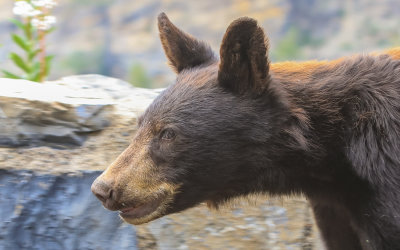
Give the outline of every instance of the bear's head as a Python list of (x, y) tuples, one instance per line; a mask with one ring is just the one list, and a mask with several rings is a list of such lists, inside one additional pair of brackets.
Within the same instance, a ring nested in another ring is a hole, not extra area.
[(269, 72), (268, 43), (263, 31), (254, 19), (240, 18), (231, 23), (224, 36), (220, 50), (220, 59), (215, 55), (208, 45), (185, 33), (172, 24), (163, 12), (158, 18), (158, 25), (162, 44), (169, 62), (177, 75), (176, 82), (161, 93), (138, 120), (138, 128), (131, 144), (93, 183), (92, 190), (107, 209), (120, 211), (120, 216), (130, 224), (141, 224), (171, 213), (178, 212), (204, 202), (213, 207), (231, 198), (256, 192), (268, 176), (272, 182), (280, 176), (268, 164), (273, 161), (274, 149), (274, 138), (281, 131), (286, 119), (287, 108), (279, 90), (271, 84), (271, 76)]

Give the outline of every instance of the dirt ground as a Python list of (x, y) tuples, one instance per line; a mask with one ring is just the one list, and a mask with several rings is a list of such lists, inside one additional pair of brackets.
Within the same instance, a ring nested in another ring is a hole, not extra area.
[(104, 170), (128, 145), (135, 131), (136, 125), (136, 117), (125, 118), (114, 116), (112, 120), (113, 122), (109, 127), (99, 132), (88, 134), (88, 137), (83, 146), (74, 148), (70, 147), (63, 149), (43, 146), (39, 147), (24, 147), (14, 148), (0, 147), (0, 169), (22, 169), (54, 174), (59, 173), (64, 173), (75, 172), (83, 170)]

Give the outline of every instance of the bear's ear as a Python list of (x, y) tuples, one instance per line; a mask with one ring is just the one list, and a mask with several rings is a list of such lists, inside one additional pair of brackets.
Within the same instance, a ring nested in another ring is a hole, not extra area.
[(222, 42), (220, 50), (220, 62), (218, 76), (219, 84), (226, 89), (237, 94), (250, 93), (254, 95), (259, 95), (267, 89), (270, 79), (269, 73), (268, 46), (268, 41), (264, 34), (263, 29), (257, 25), (257, 21), (251, 18), (243, 17), (232, 22), (227, 29)]
[(208, 63), (214, 62), (217, 60), (213, 52), (209, 46), (205, 43), (196, 39), (190, 35), (182, 31), (172, 24), (165, 13), (161, 13), (158, 17), (158, 25), (160, 37), (165, 53), (168, 59), (174, 70), (178, 73), (184, 69), (193, 67)]

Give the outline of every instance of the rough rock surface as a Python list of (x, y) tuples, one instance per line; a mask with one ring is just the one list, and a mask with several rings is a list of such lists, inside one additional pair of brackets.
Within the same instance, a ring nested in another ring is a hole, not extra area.
[(39, 84), (24, 80), (4, 79), (0, 79), (0, 83), (2, 87), (0, 94), (0, 144), (12, 146), (20, 146), (25, 145), (40, 144), (45, 142), (50, 143), (81, 145), (87, 133), (100, 130), (109, 124), (107, 115), (112, 103), (101, 96), (97, 97), (94, 93), (83, 93), (64, 86), (51, 83), (45, 84)]
[[(312, 213), (306, 201), (300, 198), (294, 199), (278, 200), (265, 197), (259, 197), (257, 202), (242, 202), (232, 207), (224, 208), (220, 211), (210, 211), (205, 205), (194, 208), (179, 214), (171, 215), (160, 219), (146, 225), (137, 226), (138, 236), (155, 238), (158, 246), (153, 248), (166, 250), (173, 249), (258, 249), (298, 249), (317, 250), (324, 249), (319, 238), (319, 234), (313, 220)], [(143, 246), (142, 238), (138, 237), (139, 246)]]
[[(104, 94), (107, 99), (115, 103), (111, 112), (110, 125), (99, 131), (90, 133), (86, 141), (79, 147), (60, 149), (43, 145), (35, 147), (0, 147), (0, 249), (20, 249), (8, 247), (18, 243), (21, 247), (29, 240), (33, 243), (29, 249), (132, 249), (135, 229), (138, 249), (323, 249), (307, 202), (302, 198), (279, 200), (263, 197), (257, 197), (258, 203), (243, 204), (217, 211), (210, 211), (204, 205), (181, 213), (168, 216), (147, 224), (135, 227), (128, 225), (122, 225), (114, 212), (104, 210), (101, 205), (90, 193), (91, 180), (103, 170), (128, 146), (130, 138), (134, 135), (137, 117), (161, 90), (150, 90), (133, 88), (115, 79), (100, 76), (90, 75), (64, 78), (57, 82), (71, 88), (81, 88)], [(118, 247), (111, 246), (120, 238)], [(87, 245), (97, 238), (93, 247)], [(118, 232), (118, 236), (112, 237), (114, 230)], [(47, 248), (41, 242), (46, 239)], [(98, 222), (96, 218), (102, 218), (102, 222)], [(29, 225), (37, 225), (32, 230)], [(64, 234), (70, 230), (72, 235)], [(83, 245), (74, 245), (81, 241)]]
[[(82, 145), (88, 134), (100, 130), (109, 125), (112, 118), (112, 108), (117, 100), (121, 101), (132, 93), (130, 84), (116, 79), (91, 75), (76, 77), (67, 77), (57, 81), (40, 84), (24, 80), (0, 79), (1, 88), (0, 95), (0, 145), (14, 146), (49, 145), (55, 146), (76, 145)], [(128, 101), (139, 111), (147, 104), (146, 99), (155, 98), (153, 91), (150, 98), (145, 95), (146, 90), (137, 91), (137, 96), (129, 97), (137, 102)]]
[(28, 171), (14, 171), (0, 170), (0, 181), (1, 185), (0, 192), (0, 250), (21, 249), (29, 250), (34, 249), (96, 249), (100, 250), (117, 249), (136, 249), (137, 241), (135, 235), (135, 228), (122, 222), (116, 213), (112, 213), (99, 206), (98, 202), (91, 192), (89, 186), (99, 173), (95, 171), (89, 171), (71, 174), (53, 175), (49, 174), (43, 175)]

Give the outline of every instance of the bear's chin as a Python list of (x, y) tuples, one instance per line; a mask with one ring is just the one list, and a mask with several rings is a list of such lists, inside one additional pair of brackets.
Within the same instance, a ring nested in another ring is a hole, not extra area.
[(163, 214), (156, 211), (142, 217), (134, 218), (126, 217), (120, 214), (120, 218), (126, 222), (133, 225), (139, 225), (150, 222), (163, 216), (165, 215)]
[(137, 225), (143, 224), (164, 216), (169, 205), (173, 197), (168, 197), (162, 196), (157, 199), (139, 206), (137, 207), (131, 207), (125, 208), (120, 210), (119, 216), (126, 222), (130, 224)]

